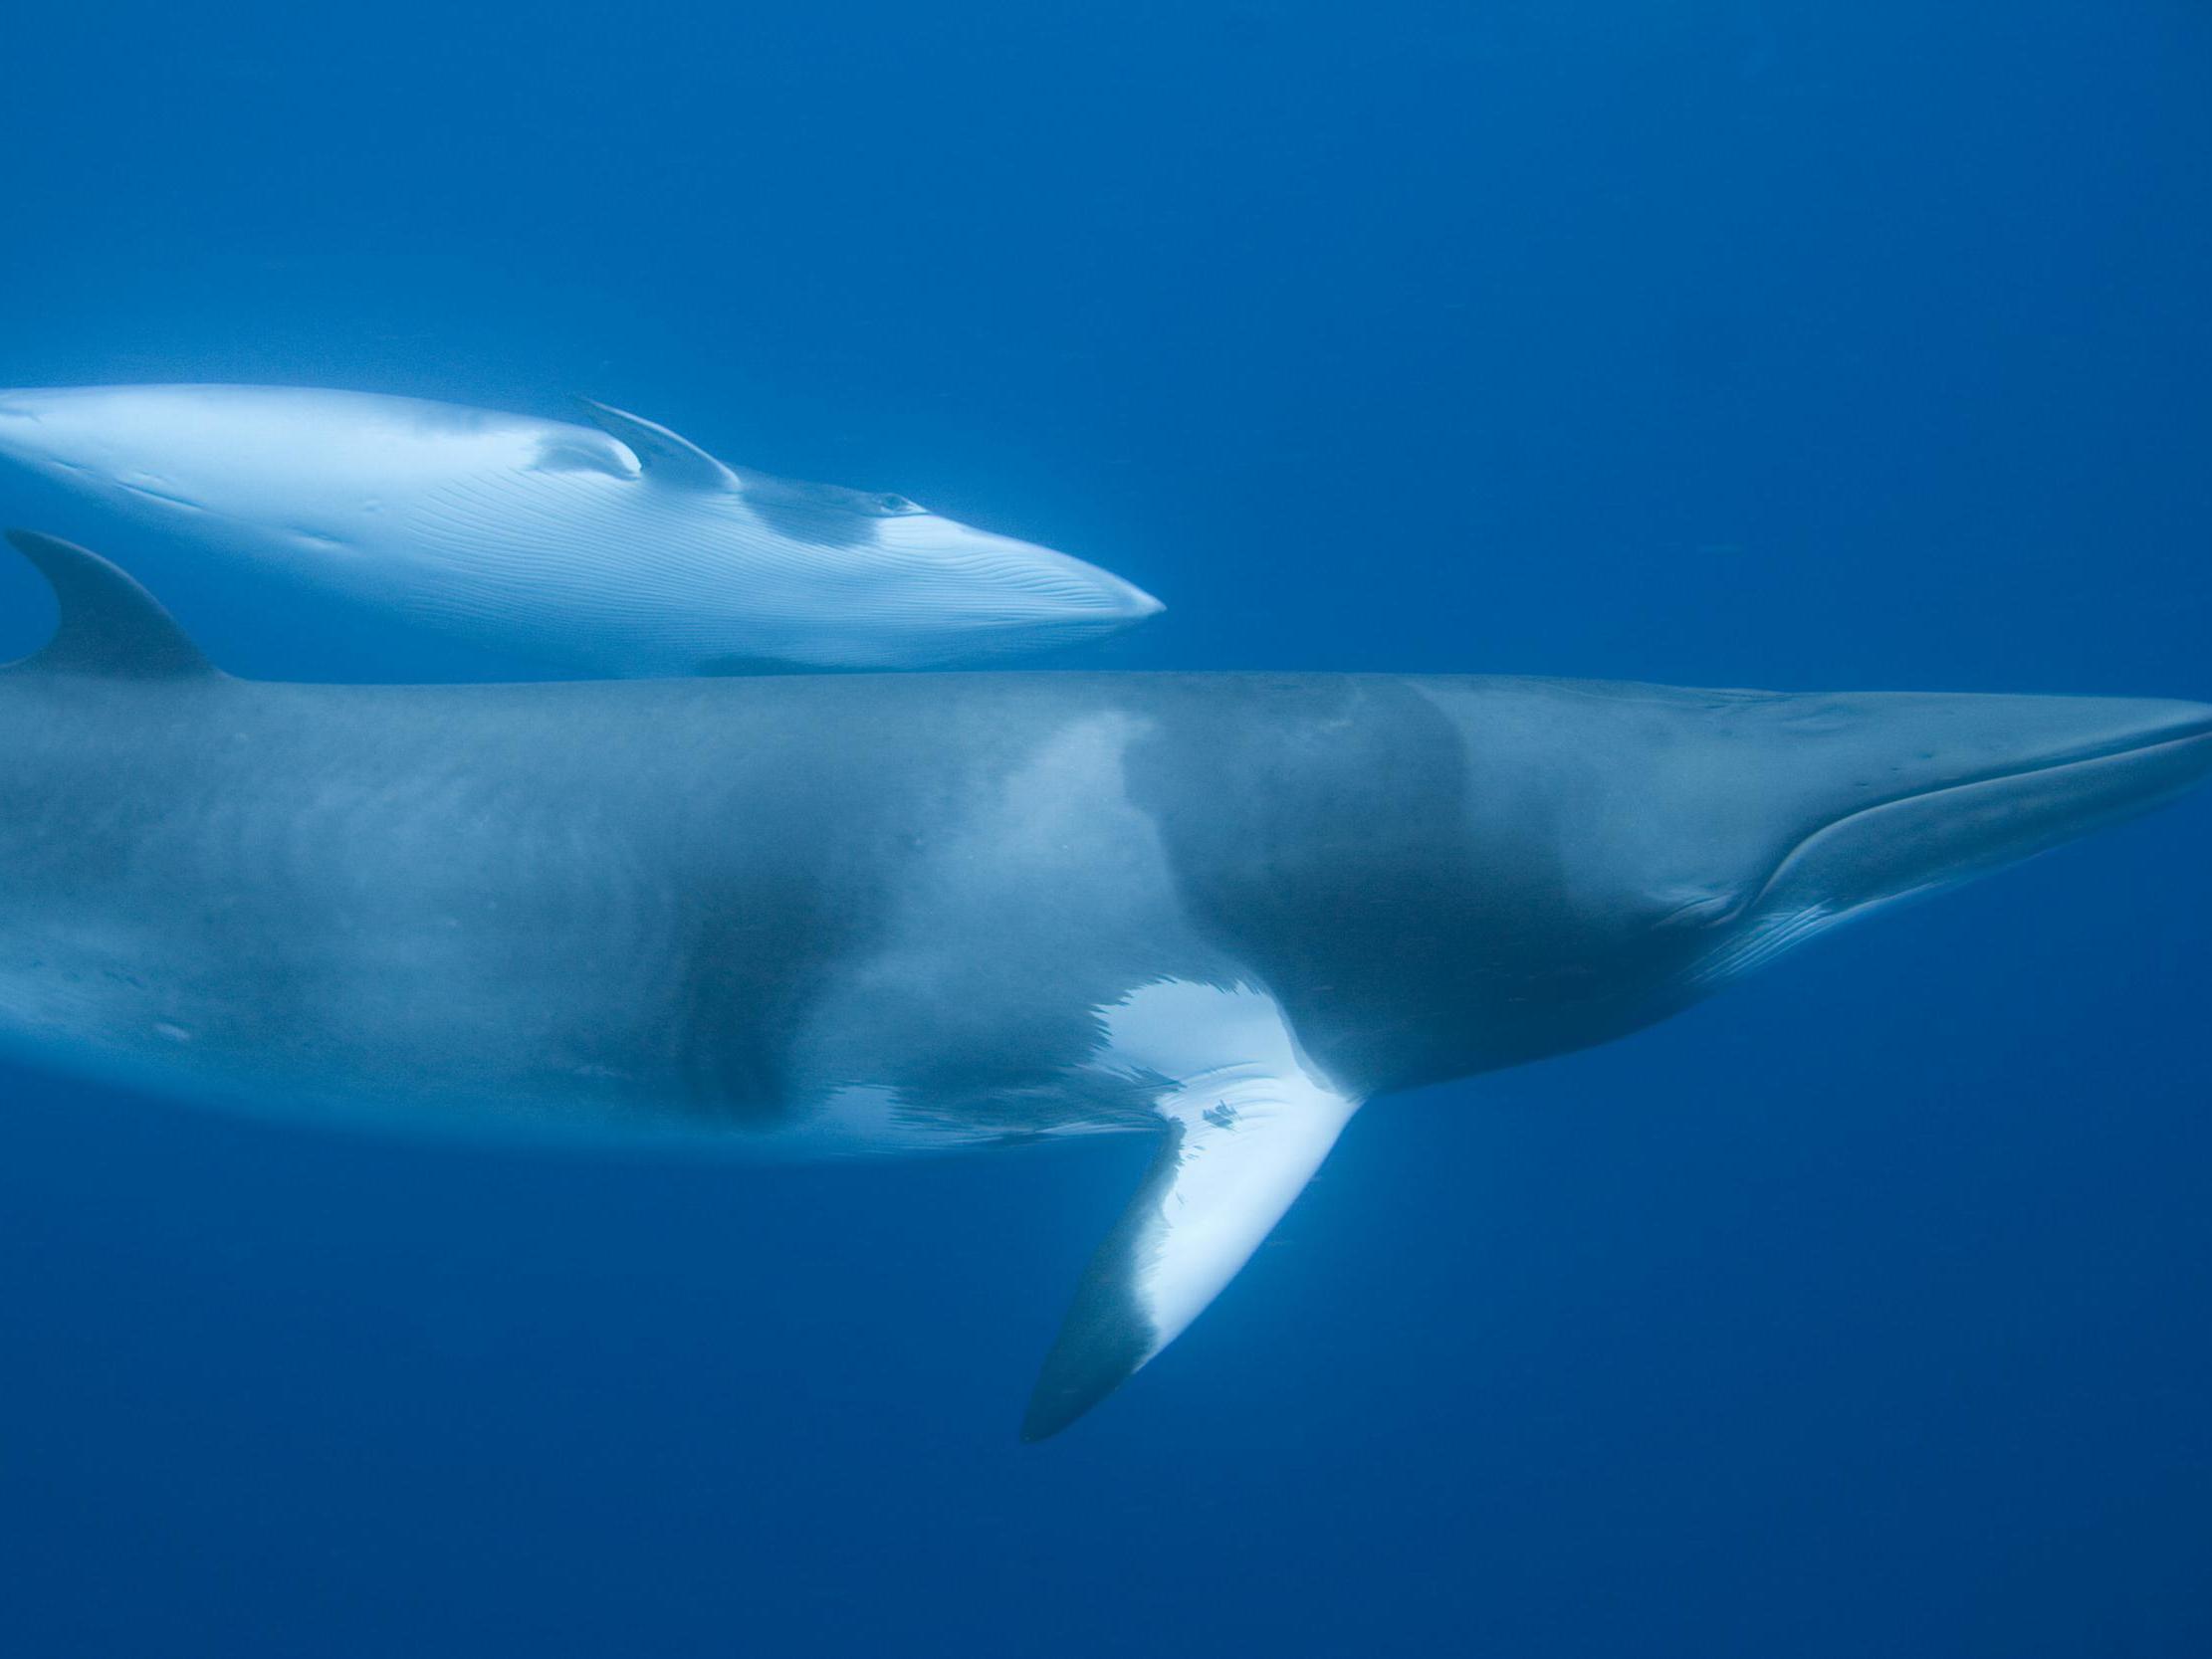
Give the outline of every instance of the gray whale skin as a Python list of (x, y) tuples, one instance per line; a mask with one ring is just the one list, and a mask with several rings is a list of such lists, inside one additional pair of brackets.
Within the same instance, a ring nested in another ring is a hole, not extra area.
[(1882, 694), (1791, 696), (1563, 681), (1335, 675), (958, 674), (437, 687), (255, 684), (217, 672), (133, 580), (82, 548), (14, 531), (62, 601), (52, 643), (0, 675), (0, 1048), (34, 1066), (297, 1118), (462, 1132), (817, 1152), (993, 1145), (1143, 1128), (1161, 1136), (1142, 1187), (1092, 1259), (1030, 1401), (1025, 1436), (1055, 1433), (1160, 1351), (1235, 1274), (1367, 1099), (1603, 1042), (1667, 1016), (1826, 928), (1969, 878), (2180, 795), (2212, 770), (2212, 707), (2163, 701)]

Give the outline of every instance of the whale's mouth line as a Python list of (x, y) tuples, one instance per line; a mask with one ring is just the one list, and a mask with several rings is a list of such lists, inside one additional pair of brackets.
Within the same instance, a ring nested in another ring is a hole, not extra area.
[(1817, 841), (1871, 814), (1917, 801), (1924, 801), (1989, 785), (2212, 744), (2212, 717), (2134, 738), (2098, 744), (2055, 754), (2035, 763), (1991, 770), (1924, 789), (1906, 792), (1845, 813), (1795, 841), (1754, 893), (1709, 926), (1743, 923), (1743, 932), (1724, 939), (1686, 971), (1686, 983), (1702, 987), (1740, 975), (1850, 918), (1940, 890), (1958, 878), (1955, 872), (1930, 872), (1923, 880), (1898, 890), (1840, 906), (1817, 901), (1760, 916), (1801, 855)]
[(1714, 923), (1719, 926), (1754, 913), (1767, 901), (1797, 856), (1812, 843), (1870, 815), (1909, 803), (1934, 800), (1948, 794), (2080, 768), (2093, 767), (2111, 760), (2139, 758), (2212, 741), (2212, 715), (2130, 738), (2116, 739), (2060, 751), (2027, 764), (1989, 769), (1868, 803), (1821, 824), (1791, 844), (1755, 892)]

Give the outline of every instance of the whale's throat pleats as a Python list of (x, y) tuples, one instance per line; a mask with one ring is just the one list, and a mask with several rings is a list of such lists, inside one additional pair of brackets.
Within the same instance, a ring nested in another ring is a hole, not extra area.
[(1024, 1440), (1040, 1440), (1067, 1427), (1167, 1347), (1236, 1275), (1317, 1170), (1361, 1102), (1316, 1073), (1269, 995), (1244, 985), (1226, 989), (1172, 981), (1144, 987), (1108, 1013), (1109, 1064), (1160, 1080), (1155, 1106), (1168, 1130), (1131, 1203), (1092, 1259), (1032, 1393), (1022, 1432)]
[(121, 679), (215, 678), (217, 671), (163, 607), (129, 575), (95, 553), (59, 538), (28, 530), (8, 530), (7, 540), (39, 569), (54, 590), (60, 611), (56, 631), (46, 646), (8, 672), (70, 674)]

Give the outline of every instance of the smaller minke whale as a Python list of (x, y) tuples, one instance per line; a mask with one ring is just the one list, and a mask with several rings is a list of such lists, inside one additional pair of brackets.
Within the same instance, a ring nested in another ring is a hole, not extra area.
[(1159, 1151), (1085, 1274), (1028, 1407), (1027, 1437), (1056, 1433), (1165, 1348), (1233, 1278), (1369, 1100), (1607, 1042), (1679, 1012), (1816, 934), (2175, 799), (2212, 774), (2212, 706), (2135, 699), (1916, 694), (1782, 695), (1594, 682), (1404, 675), (1050, 673), (770, 676), (457, 686), (253, 683), (221, 674), (137, 582), (83, 548), (15, 531), (61, 601), (52, 642), (0, 673), (0, 1051), (16, 1062), (290, 1119), (458, 1134), (826, 1154), (1022, 1145), (1053, 1138), (1150, 1130)]
[(1094, 641), (1159, 612), (1160, 602), (1117, 576), (1068, 555), (942, 518), (899, 495), (790, 481), (721, 462), (661, 425), (582, 399), (588, 426), (394, 396), (320, 389), (218, 385), (141, 385), (0, 390), (0, 456), (127, 518), (159, 528), (204, 565), (232, 565), (263, 588), (306, 590), (548, 668), (616, 677), (736, 673), (762, 669), (908, 669), (977, 664)]

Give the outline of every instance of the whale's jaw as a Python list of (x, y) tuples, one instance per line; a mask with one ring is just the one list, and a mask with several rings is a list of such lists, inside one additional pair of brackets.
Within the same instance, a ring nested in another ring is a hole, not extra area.
[(1701, 986), (1733, 978), (1845, 921), (1961, 884), (2172, 801), (2212, 776), (2212, 705), (2168, 702), (2023, 698), (1960, 701), (2015, 705), (2024, 727), (2017, 751), (1961, 775), (1930, 780), (1835, 815), (1792, 844), (1740, 907), (1727, 940), (1698, 963), (1690, 978)]

